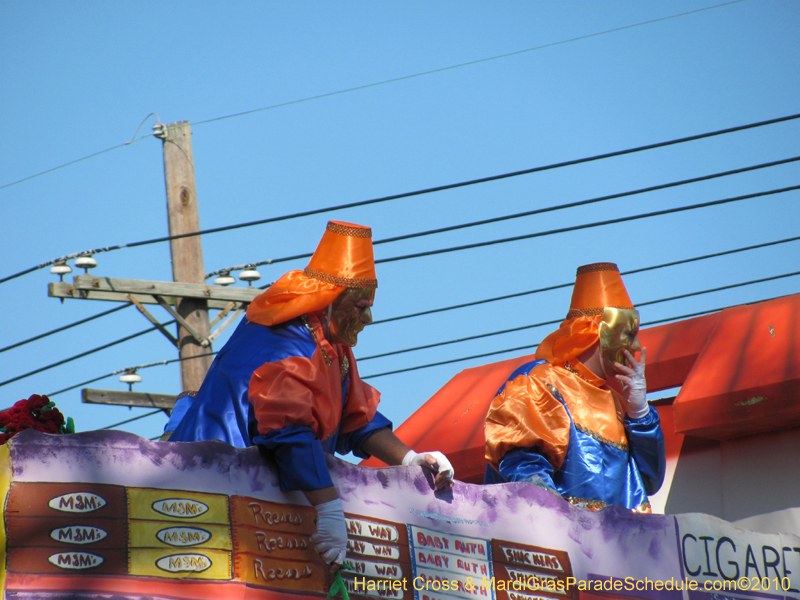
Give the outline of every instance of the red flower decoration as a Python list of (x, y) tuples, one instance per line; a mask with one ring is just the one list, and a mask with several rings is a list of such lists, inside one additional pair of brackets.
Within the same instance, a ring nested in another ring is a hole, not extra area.
[(40, 410), (49, 404), (51, 402), (47, 396), (33, 395), (27, 400), (29, 410), (33, 411)]
[[(0, 445), (4, 444), (16, 434), (26, 429), (33, 429), (46, 433), (57, 434), (64, 430), (65, 420), (64, 416), (46, 396), (34, 394), (28, 399), (18, 400), (10, 410), (0, 412)], [(74, 432), (74, 428), (70, 418), (67, 429)]]
[(39, 423), (35, 426), (35, 430), (47, 433), (54, 433), (52, 434), (58, 433), (59, 427), (52, 421), (45, 422)]
[(52, 408), (41, 412), (39, 416), (40, 421), (45, 422), (54, 422), (57, 427), (63, 425), (65, 420), (63, 415), (57, 408)]

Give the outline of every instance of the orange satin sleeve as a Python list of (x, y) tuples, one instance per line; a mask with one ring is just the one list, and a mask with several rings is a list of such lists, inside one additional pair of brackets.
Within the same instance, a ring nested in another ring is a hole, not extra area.
[(537, 378), (529, 375), (521, 375), (507, 383), (504, 390), (493, 399), (485, 422), (486, 452), (486, 460), (498, 471), (500, 462), (507, 452), (515, 448), (537, 447), (553, 466), (555, 471), (561, 467), (568, 449), (570, 430), (570, 419), (563, 405), (550, 392), (544, 383)]
[(263, 364), (252, 375), (249, 388), (249, 400), (254, 409), (259, 433), (263, 434), (291, 425), (305, 425), (312, 429), (317, 439), (324, 440), (335, 432), (340, 420), (341, 388), (339, 375), (332, 378), (318, 348), (310, 359), (297, 356)]
[[(624, 425), (624, 411), (621, 396), (610, 389), (603, 389), (559, 367), (547, 365), (539, 376), (544, 380), (554, 385), (566, 403), (575, 425), (586, 433), (604, 441), (624, 445), (628, 443)], [(581, 363), (576, 363), (574, 367), (582, 367)], [(605, 383), (598, 378), (597, 382)]]

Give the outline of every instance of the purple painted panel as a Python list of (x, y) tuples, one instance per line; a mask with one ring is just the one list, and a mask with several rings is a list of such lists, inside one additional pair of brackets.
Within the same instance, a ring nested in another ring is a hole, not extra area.
[[(238, 450), (220, 442), (172, 443), (152, 442), (124, 432), (106, 431), (60, 436), (23, 432), (10, 442), (12, 478), (6, 517), (10, 531), (5, 585), (7, 598), (218, 598), (297, 600), (324, 597), (332, 581), (309, 541), (315, 513), (300, 493), (281, 493), (273, 463), (256, 448)], [(695, 582), (698, 593), (729, 577), (774, 577), (790, 588), (768, 597), (800, 598), (800, 537), (751, 533), (706, 515), (642, 515), (614, 506), (593, 513), (579, 508), (536, 486), (521, 484), (482, 486), (457, 482), (452, 490), (434, 491), (430, 475), (419, 467), (365, 468), (330, 457), (329, 468), (344, 505), (350, 540), (345, 584), (354, 598), (400, 598), (407, 600), (525, 600), (571, 598), (640, 598), (670, 600), (687, 597), (663, 583)], [(26, 547), (16, 531), (35, 531), (37, 547)], [(106, 531), (127, 531), (126, 539), (98, 539)], [(751, 591), (737, 591), (737, 598), (767, 597)], [(71, 555), (63, 547), (75, 543)], [(113, 529), (108, 520), (122, 521)], [(651, 587), (635, 585), (649, 580)]]

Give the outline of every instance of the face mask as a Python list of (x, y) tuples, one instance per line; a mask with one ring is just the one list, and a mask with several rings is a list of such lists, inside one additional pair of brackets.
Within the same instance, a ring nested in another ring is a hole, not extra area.
[(627, 350), (632, 354), (642, 349), (637, 336), (639, 328), (639, 314), (637, 310), (631, 309), (604, 308), (603, 319), (600, 325), (600, 345), (604, 360), (612, 368), (615, 361), (626, 366), (627, 360), (622, 351)]
[(366, 289), (348, 288), (335, 299), (330, 308), (330, 331), (335, 341), (339, 342), (351, 347), (356, 346), (358, 334), (363, 330), (365, 325), (372, 322), (372, 318), (370, 306), (374, 295), (374, 289)]

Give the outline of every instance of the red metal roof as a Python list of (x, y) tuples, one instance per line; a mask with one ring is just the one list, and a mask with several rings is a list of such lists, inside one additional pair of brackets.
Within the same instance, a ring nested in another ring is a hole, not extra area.
[[(647, 379), (649, 392), (683, 386), (670, 410), (660, 407), (666, 435), (679, 446), (684, 433), (718, 440), (800, 425), (800, 294), (788, 297), (724, 310), (718, 313), (645, 329), (640, 332), (640, 340), (647, 349)], [(454, 377), (396, 430), (399, 437), (417, 451), (436, 450), (444, 452), (452, 462), (460, 480), (481, 481), (485, 467), (484, 450), (484, 418), (492, 398), (511, 372), (520, 365), (534, 359), (533, 354), (464, 370)], [(374, 466), (383, 465), (379, 460), (371, 459), (363, 464)]]

